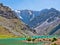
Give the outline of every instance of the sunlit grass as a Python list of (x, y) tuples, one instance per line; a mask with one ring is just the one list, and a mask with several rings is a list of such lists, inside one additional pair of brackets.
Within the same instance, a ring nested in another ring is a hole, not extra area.
[(15, 35), (8, 31), (8, 29), (4, 28), (6, 27), (0, 26), (0, 38), (15, 38), (19, 37)]
[(18, 36), (10, 35), (0, 35), (0, 39), (7, 38), (18, 38)]

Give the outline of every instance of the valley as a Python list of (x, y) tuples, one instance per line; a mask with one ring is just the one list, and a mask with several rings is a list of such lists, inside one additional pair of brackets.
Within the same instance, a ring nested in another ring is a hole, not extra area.
[[(22, 44), (20, 45), (34, 45), (32, 44), (37, 45), (54, 45), (56, 43), (58, 45), (60, 45), (60, 11), (57, 10), (53, 8), (48, 9), (44, 9), (40, 11), (26, 10), (13, 10), (9, 7), (4, 5), (1, 3), (0, 4), (0, 45), (8, 45), (7, 43), (9, 43), (9, 45), (18, 45)], [(55, 42), (50, 41), (52, 40)]]

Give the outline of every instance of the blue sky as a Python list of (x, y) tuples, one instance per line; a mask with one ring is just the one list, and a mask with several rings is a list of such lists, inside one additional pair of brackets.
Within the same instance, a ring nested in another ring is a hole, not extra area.
[(22, 10), (26, 9), (31, 10), (41, 10), (46, 8), (50, 9), (48, 8), (57, 8), (55, 9), (60, 10), (60, 0), (0, 0), (0, 3), (2, 3), (7, 6), (8, 6), (13, 9), (16, 10)]

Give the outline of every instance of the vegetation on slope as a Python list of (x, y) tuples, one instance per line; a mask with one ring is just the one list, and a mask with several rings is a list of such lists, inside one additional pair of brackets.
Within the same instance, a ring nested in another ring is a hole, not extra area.
[[(11, 36), (10, 35), (20, 36), (18, 37), (23, 37), (29, 35), (35, 35), (30, 31), (29, 30), (19, 19), (8, 19), (0, 16), (0, 28), (1, 26), (0, 34), (3, 35), (5, 35), (1, 33), (1, 31), (7, 35)], [(9, 33), (7, 33), (4, 32), (7, 31)], [(11, 35), (9, 32), (13, 33)]]
[[(15, 11), (14, 11), (10, 8), (8, 6), (4, 6), (1, 2), (0, 4), (0, 25), (5, 28), (6, 28), (6, 31), (8, 28), (8, 32), (9, 32), (13, 33), (10, 35), (14, 34), (16, 36), (21, 36), (19, 37), (24, 36), (30, 35), (31, 36), (36, 34), (33, 34), (27, 26), (16, 17), (16, 15)], [(4, 32), (3, 30), (2, 32)], [(2, 33), (1, 35), (3, 35)]]
[(9, 30), (4, 27), (0, 25), (0, 38), (11, 38), (16, 37), (17, 38), (19, 36), (16, 36), (12, 33), (8, 31)]

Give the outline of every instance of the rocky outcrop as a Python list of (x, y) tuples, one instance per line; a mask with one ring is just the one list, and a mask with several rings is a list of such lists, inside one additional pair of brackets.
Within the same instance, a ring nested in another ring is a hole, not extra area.
[(0, 4), (0, 16), (10, 19), (14, 18), (18, 18), (15, 16), (17, 14), (13, 11), (12, 10), (12, 9), (7, 6), (4, 6), (1, 2)]

